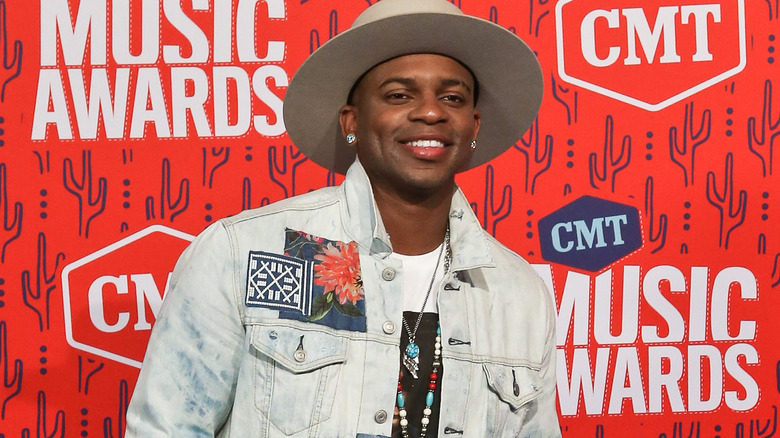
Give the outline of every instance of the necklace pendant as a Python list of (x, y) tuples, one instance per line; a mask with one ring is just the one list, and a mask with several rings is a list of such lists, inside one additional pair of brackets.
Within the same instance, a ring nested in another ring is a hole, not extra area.
[(403, 363), (412, 376), (416, 379), (418, 378), (417, 372), (419, 369), (419, 347), (416, 343), (412, 341), (407, 346), (405, 351)]
[(419, 370), (419, 356), (410, 357), (408, 353), (404, 355), (403, 362), (405, 366), (414, 379), (418, 379), (417, 371)]
[(418, 357), (419, 353), (419, 346), (413, 341), (407, 345), (406, 350), (406, 355), (409, 357), (414, 359)]

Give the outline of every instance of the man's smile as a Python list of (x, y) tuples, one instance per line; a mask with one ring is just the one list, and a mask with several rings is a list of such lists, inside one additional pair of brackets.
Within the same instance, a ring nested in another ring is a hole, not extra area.
[(413, 147), (432, 148), (442, 148), (446, 146), (442, 141), (436, 140), (415, 140), (413, 141), (408, 141), (403, 143), (407, 145)]

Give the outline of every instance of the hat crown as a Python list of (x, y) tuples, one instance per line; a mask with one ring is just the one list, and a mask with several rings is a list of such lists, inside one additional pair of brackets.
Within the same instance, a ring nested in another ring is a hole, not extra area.
[(458, 7), (446, 0), (382, 0), (365, 10), (356, 18), (351, 27), (353, 29), (372, 22), (395, 16), (415, 14), (441, 14), (464, 15)]

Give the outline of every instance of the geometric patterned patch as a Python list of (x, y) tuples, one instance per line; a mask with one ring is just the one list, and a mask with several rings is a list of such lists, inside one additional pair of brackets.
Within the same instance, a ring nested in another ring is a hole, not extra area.
[(250, 307), (260, 307), (280, 309), (298, 310), (303, 315), (311, 315), (312, 296), (313, 262), (293, 257), (257, 251), (250, 251), (247, 284), (246, 305)]

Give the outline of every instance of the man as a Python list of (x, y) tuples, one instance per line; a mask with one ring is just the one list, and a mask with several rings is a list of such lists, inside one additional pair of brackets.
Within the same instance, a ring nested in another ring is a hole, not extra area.
[(322, 46), (298, 70), (285, 96), (285, 122), (293, 142), (313, 161), (346, 175), (344, 183), (222, 220), (205, 230), (181, 256), (157, 321), (127, 416), (128, 436), (377, 437), (402, 436), (539, 437), (560, 436), (555, 408), (554, 305), (543, 284), (527, 263), (484, 232), (454, 181), (455, 173), (488, 161), (513, 144), (534, 120), (542, 94), (541, 72), (533, 54), (520, 39), (492, 23), (464, 15), (447, 0), (384, 0), (367, 9), (348, 30)]

